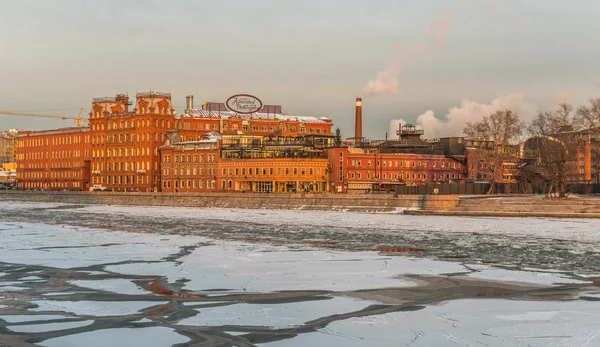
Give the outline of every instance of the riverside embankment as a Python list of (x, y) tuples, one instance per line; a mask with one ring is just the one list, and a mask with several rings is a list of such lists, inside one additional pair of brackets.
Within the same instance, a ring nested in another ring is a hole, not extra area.
[(326, 194), (267, 194), (245, 193), (170, 193), (96, 192), (44, 191), (1, 191), (0, 196), (0, 201), (18, 201), (56, 203), (91, 204), (150, 206), (210, 207), (219, 208), (278, 209), (303, 210), (321, 210), (365, 212), (391, 212), (409, 209), (415, 209), (429, 211), (450, 210), (459, 203), (459, 196), (435, 196), (431, 195), (419, 196), (401, 196), (395, 197), (391, 194), (336, 195)]
[(448, 209), (432, 210), (416, 210), (406, 211), (407, 214), (418, 215), (459, 216), (486, 217), (534, 217), (557, 218), (600, 218), (600, 197), (590, 196), (571, 196), (565, 199), (552, 199), (539, 196), (488, 197), (490, 196), (468, 197), (461, 197), (458, 204)]

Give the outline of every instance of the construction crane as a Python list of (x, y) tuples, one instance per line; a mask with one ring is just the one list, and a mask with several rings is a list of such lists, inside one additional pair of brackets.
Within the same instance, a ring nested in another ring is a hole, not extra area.
[(89, 122), (88, 119), (81, 118), (81, 114), (85, 109), (81, 107), (78, 114), (76, 117), (59, 115), (43, 114), (39, 114), (19, 112), (0, 110), (0, 114), (8, 115), (23, 116), (35, 117), (56, 118), (65, 120), (70, 119), (75, 120), (76, 126), (81, 127), (84, 122)]

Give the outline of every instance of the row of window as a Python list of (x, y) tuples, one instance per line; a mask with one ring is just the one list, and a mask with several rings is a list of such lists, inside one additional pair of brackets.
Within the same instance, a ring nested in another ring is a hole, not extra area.
[(198, 175), (200, 176), (204, 176), (205, 174), (209, 176), (214, 176), (217, 169), (213, 168), (206, 168), (206, 170), (203, 168), (198, 168), (200, 169), (195, 168), (191, 169), (189, 168), (183, 169), (185, 168), (178, 169), (176, 168), (172, 169), (168, 168), (164, 168), (163, 171), (163, 175), (166, 176), (170, 176), (172, 170), (174, 176), (194, 176)]
[[(128, 148), (108, 149), (106, 153), (106, 157), (118, 157), (141, 156), (147, 156), (151, 155), (150, 147), (143, 147), (138, 149), (136, 148)], [(104, 158), (104, 149), (100, 150), (92, 150), (92, 158)], [(154, 155), (157, 156), (158, 154), (158, 149), (156, 146), (154, 149)]]
[(23, 169), (45, 169), (49, 168), (53, 169), (60, 168), (76, 168), (82, 166), (81, 162), (59, 161), (61, 162), (57, 162), (43, 163), (41, 162), (27, 163), (27, 165), (22, 164), (18, 164), (18, 168)]
[[(385, 173), (381, 175), (380, 173), (374, 174), (368, 172), (366, 179), (380, 179), (381, 176), (383, 180), (391, 179), (389, 180), (394, 180), (411, 179), (411, 173), (399, 173), (389, 174)], [(461, 174), (440, 174), (440, 179), (461, 179)], [(426, 180), (429, 176), (426, 174), (418, 174), (412, 173), (412, 179), (422, 179)], [(350, 174), (351, 179), (361, 179), (363, 175), (359, 172), (355, 174), (354, 172)], [(433, 174), (432, 177), (434, 181), (438, 178), (437, 174)]]
[[(127, 129), (137, 127), (137, 128), (144, 127), (150, 127), (152, 122), (148, 119), (144, 119), (140, 120), (126, 120), (107, 122), (107, 130), (120, 129)], [(154, 126), (157, 128), (164, 128), (171, 129), (171, 121), (162, 119), (163, 120), (154, 119)], [(102, 131), (105, 129), (103, 123), (99, 124), (92, 124), (92, 131)], [(96, 112), (96, 117), (99, 118), (99, 112)]]
[[(50, 152), (50, 159), (64, 159), (77, 158), (81, 157), (81, 150), (63, 150), (65, 151), (37, 152), (25, 153), (21, 153), (17, 154), (17, 160), (35, 160), (48, 159)], [(85, 155), (89, 157), (89, 150), (85, 150)]]
[(20, 174), (21, 179), (52, 179), (73, 178), (80, 178), (80, 171), (60, 171), (56, 172), (52, 171), (53, 172), (25, 172)]
[(163, 180), (163, 188), (170, 188), (172, 187), (176, 189), (183, 189), (185, 188), (190, 189), (194, 188), (207, 189), (212, 189), (216, 188), (216, 180), (172, 180), (174, 181), (168, 180)]
[[(126, 171), (147, 170), (151, 170), (151, 165), (149, 161), (147, 162), (118, 162), (113, 163), (111, 162), (107, 163), (107, 171)], [(98, 170), (103, 170), (103, 163), (94, 163), (93, 169)]]
[[(287, 167), (285, 168), (227, 168), (222, 168), (222, 172), (221, 172), (223, 176), (243, 176), (247, 175), (266, 176), (267, 174), (273, 176), (276, 172), (279, 177), (283, 174), (289, 176), (290, 174), (297, 175), (299, 174), (304, 176), (308, 173), (310, 175), (315, 175), (315, 169), (302, 167), (301, 168), (295, 167), (291, 168)], [(322, 169), (317, 167), (316, 172), (317, 176), (322, 174)]]
[[(53, 136), (51, 143), (52, 145), (62, 145), (81, 144), (81, 135), (68, 136)], [(48, 146), (50, 143), (49, 138), (40, 138), (24, 140), (18, 140), (18, 147), (22, 148), (25, 147), (35, 147)], [(90, 137), (89, 135), (85, 135), (85, 143), (89, 143)]]
[[(428, 165), (427, 161), (406, 161), (376, 160), (377, 167), (417, 167), (424, 168)], [(461, 163), (453, 162), (447, 161), (449, 162), (441, 161), (441, 168), (461, 168)], [(362, 160), (352, 160), (351, 166), (356, 167), (362, 167)], [(372, 167), (372, 161), (367, 159), (367, 167)], [(433, 168), (437, 168), (437, 162), (433, 161), (431, 164)]]
[(93, 177), (92, 182), (95, 184), (139, 184), (149, 184), (149, 176), (145, 175), (146, 176), (128, 175), (109, 175), (107, 176), (97, 177)]
[[(252, 127), (252, 132), (259, 132), (259, 128), (261, 132), (275, 132), (277, 129), (277, 125), (264, 125), (260, 126), (255, 123)], [(210, 124), (206, 123), (204, 124), (200, 123), (198, 126), (198, 130), (207, 130), (220, 131), (217, 123)], [(310, 128), (309, 131), (310, 134), (328, 134), (328, 129), (315, 128)], [(246, 124), (242, 124), (242, 132), (250, 132), (250, 125)], [(299, 133), (303, 134), (307, 133), (306, 126), (302, 125), (299, 128), (299, 132)], [(239, 131), (239, 125), (237, 124), (231, 124), (231, 131)], [(224, 123), (222, 127), (222, 131), (225, 132), (229, 130), (229, 124)], [(288, 129), (286, 125), (280, 125), (278, 128), (280, 131), (284, 132)], [(289, 126), (290, 132), (296, 132), (298, 129), (298, 127), (294, 126)], [(184, 122), (184, 129), (190, 129), (190, 125), (189, 122)]]
[[(127, 134), (118, 134), (106, 135), (106, 143), (122, 143), (143, 142), (147, 142), (152, 141), (151, 133), (147, 133)], [(104, 136), (92, 136), (92, 144), (104, 144)], [(159, 141), (163, 142), (165, 138), (165, 133), (152, 133), (155, 141)]]
[[(178, 162), (195, 162), (193, 163), (198, 162), (203, 163), (206, 159), (206, 162), (216, 162), (216, 155), (214, 154), (201, 154), (197, 155), (195, 154), (193, 155), (174, 155), (173, 158), (173, 162), (177, 163)], [(163, 162), (167, 163), (171, 162), (171, 157), (170, 155), (166, 155), (164, 156), (163, 157)]]
[(79, 182), (23, 182), (22, 185), (24, 188), (31, 189), (37, 189), (58, 188), (64, 189), (71, 188), (81, 188), (81, 183)]

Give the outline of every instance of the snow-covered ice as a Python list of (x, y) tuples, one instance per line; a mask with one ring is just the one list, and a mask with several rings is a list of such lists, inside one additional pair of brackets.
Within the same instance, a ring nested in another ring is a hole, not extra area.
[[(20, 313), (0, 315), (0, 328), (26, 335), (77, 327), (97, 330), (44, 340), (39, 346), (94, 346), (117, 345), (156, 347), (191, 341), (176, 331), (211, 333), (207, 326), (219, 333), (210, 336), (226, 346), (229, 338), (250, 339), (254, 330), (260, 336), (269, 335), (274, 342), (248, 341), (261, 346), (435, 346), (458, 345), (520, 346), (600, 346), (600, 309), (595, 304), (600, 296), (593, 270), (599, 270), (600, 240), (600, 220), (511, 219), (407, 216), (395, 214), (360, 214), (335, 212), (275, 211), (107, 206), (73, 206), (15, 203), (0, 212), (0, 292), (16, 295), (19, 299), (3, 298), (3, 313)], [(425, 278), (445, 279), (451, 286), (467, 277), (474, 286), (510, 286), (506, 282), (532, 285), (563, 289), (568, 294), (545, 297), (542, 290), (527, 299), (473, 299), (486, 296), (486, 291), (463, 294), (470, 299), (444, 301), (448, 297), (403, 306), (402, 293), (420, 290)], [(410, 256), (379, 253), (372, 245), (401, 243), (413, 246), (428, 245), (422, 254)], [(329, 240), (329, 236), (342, 237), (352, 251), (310, 245), (306, 240)], [(113, 329), (103, 329), (91, 324), (96, 319), (117, 328), (126, 319), (135, 324)], [(150, 282), (174, 295), (159, 296), (144, 289)], [(324, 320), (328, 322), (302, 330), (296, 337), (287, 330)], [(486, 265), (471, 253), (486, 252), (496, 266)], [(169, 327), (146, 327), (158, 318)], [(437, 254), (458, 256), (452, 262)], [(78, 318), (79, 322), (59, 322), (66, 318)], [(267, 241), (280, 238), (286, 240), (273, 245)], [(383, 299), (401, 296), (391, 304)], [(428, 252), (434, 245), (443, 253)], [(586, 271), (575, 265), (585, 261)], [(249, 243), (249, 237), (263, 240)], [(19, 222), (10, 219), (17, 214)], [(547, 261), (541, 267), (537, 260)]]
[(135, 314), (146, 308), (165, 304), (167, 302), (150, 302), (138, 301), (120, 302), (98, 301), (66, 301), (44, 300), (32, 300), (31, 303), (39, 306), (29, 310), (36, 312), (66, 312), (84, 316), (118, 316)]
[(67, 316), (57, 315), (0, 315), (0, 319), (4, 320), (11, 323), (33, 322), (37, 321), (52, 320), (68, 318)]
[(97, 280), (74, 280), (69, 282), (77, 287), (87, 288), (95, 290), (111, 292), (115, 293), (131, 295), (142, 294), (147, 294), (148, 292), (141, 288), (137, 285), (129, 280), (125, 279), (101, 279)]
[(273, 328), (292, 328), (309, 321), (328, 316), (361, 310), (375, 303), (372, 302), (342, 297), (336, 297), (323, 300), (304, 301), (296, 303), (262, 304), (236, 303), (232, 305), (195, 309), (199, 312), (196, 316), (182, 320), (177, 324), (182, 325), (215, 326), (233, 325), (238, 326), (259, 326)]
[(108, 329), (98, 330), (61, 337), (46, 340), (37, 344), (46, 347), (81, 347), (83, 343), (87, 347), (125, 346), (130, 347), (164, 347), (187, 342), (191, 339), (182, 335), (178, 334), (171, 329), (163, 327), (149, 327), (145, 328), (128, 328)]
[(7, 328), (15, 332), (34, 333), (45, 332), (59, 330), (64, 330), (76, 328), (90, 325), (94, 323), (91, 319), (86, 321), (68, 322), (63, 322), (28, 325), (12, 325)]

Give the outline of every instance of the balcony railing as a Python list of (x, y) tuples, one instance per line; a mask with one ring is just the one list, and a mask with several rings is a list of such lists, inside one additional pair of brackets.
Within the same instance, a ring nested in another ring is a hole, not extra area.
[(167, 98), (171, 99), (171, 93), (166, 93), (151, 91), (149, 92), (138, 92), (136, 95), (136, 97), (150, 97), (155, 96)]

